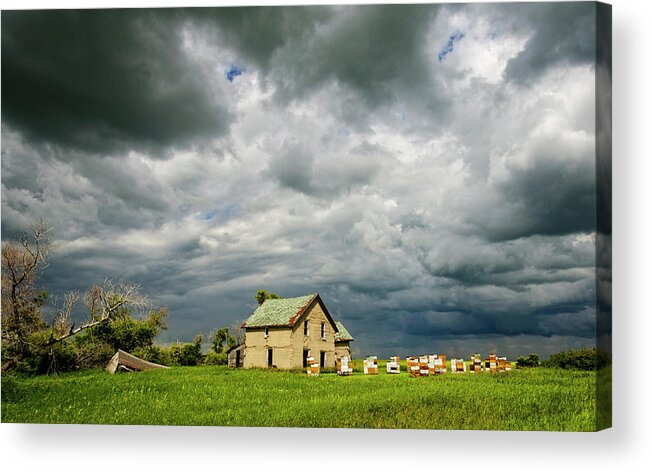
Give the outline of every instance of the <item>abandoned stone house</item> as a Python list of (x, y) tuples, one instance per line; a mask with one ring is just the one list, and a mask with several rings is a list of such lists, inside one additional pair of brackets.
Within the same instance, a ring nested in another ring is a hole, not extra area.
[(291, 369), (306, 367), (308, 357), (314, 357), (322, 368), (334, 368), (336, 356), (350, 356), (350, 343), (354, 339), (341, 323), (334, 321), (317, 292), (309, 295), (291, 298), (265, 300), (241, 326), (245, 331), (245, 343), (229, 353), (229, 363), (233, 366)]

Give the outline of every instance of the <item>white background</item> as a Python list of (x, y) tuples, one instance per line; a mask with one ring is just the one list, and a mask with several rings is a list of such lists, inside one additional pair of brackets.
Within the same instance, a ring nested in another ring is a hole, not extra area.
[[(642, 364), (651, 336), (649, 300), (651, 290), (647, 269), (651, 263), (649, 225), (651, 190), (649, 98), (651, 30), (649, 1), (613, 0), (613, 201), (614, 243), (613, 252), (614, 342), (613, 429), (598, 433), (478, 432), (255, 428), (90, 426), (0, 424), (0, 465), (5, 469), (91, 469), (95, 470), (150, 469), (250, 469), (254, 462), (261, 469), (330, 469), (334, 467), (386, 469), (423, 468), (492, 470), (651, 469), (650, 396), (651, 367)], [(147, 1), (0, 0), (1, 9), (34, 8), (84, 8), (146, 6), (192, 6), (341, 3), (336, 1), (262, 1), (234, 2), (171, 0)]]

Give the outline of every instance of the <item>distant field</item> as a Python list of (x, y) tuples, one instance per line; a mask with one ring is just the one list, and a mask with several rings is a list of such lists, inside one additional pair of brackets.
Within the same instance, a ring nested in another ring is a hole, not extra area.
[(347, 378), (329, 372), (315, 379), (296, 372), (233, 369), (206, 366), (177, 368), (111, 375), (102, 370), (91, 370), (54, 376), (24, 377), (2, 376), (2, 422), (248, 426), (398, 428), (589, 431), (595, 430), (595, 373), (541, 368), (517, 370), (498, 374), (482, 373), (448, 374), (426, 378), (411, 378), (404, 371), (399, 375), (388, 375), (383, 368), (378, 376), (366, 376), (358, 372)]

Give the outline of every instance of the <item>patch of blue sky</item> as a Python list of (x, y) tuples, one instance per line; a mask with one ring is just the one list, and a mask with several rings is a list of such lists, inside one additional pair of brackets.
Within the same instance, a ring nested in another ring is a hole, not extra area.
[(454, 49), (455, 44), (459, 41), (464, 37), (464, 33), (456, 29), (448, 38), (446, 45), (439, 51), (438, 56), (438, 60), (442, 63), (446, 58)]
[(230, 220), (239, 215), (240, 211), (240, 207), (239, 203), (234, 203), (229, 205), (221, 206), (216, 207), (200, 215), (200, 219), (207, 221), (213, 220), (217, 220), (223, 222)]
[(243, 75), (244, 69), (239, 67), (235, 64), (231, 65), (229, 70), (227, 71), (225, 75), (228, 81), (232, 83), (235, 78), (235, 77)]

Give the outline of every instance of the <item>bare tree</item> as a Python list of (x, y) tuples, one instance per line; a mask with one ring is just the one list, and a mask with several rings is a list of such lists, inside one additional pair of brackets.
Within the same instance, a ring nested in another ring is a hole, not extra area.
[(242, 327), (243, 321), (241, 320), (237, 320), (232, 324), (230, 329), (232, 337), (234, 337), (237, 342), (237, 345), (244, 343), (245, 337), (245, 331)]
[(70, 322), (70, 315), (80, 296), (76, 293), (69, 293), (65, 296), (64, 304), (57, 314), (54, 332), (47, 345), (53, 345), (75, 335), (83, 330), (106, 323), (110, 321), (123, 318), (129, 316), (129, 308), (143, 311), (152, 306), (148, 297), (142, 293), (138, 285), (124, 281), (116, 282), (108, 278), (100, 285), (93, 285), (84, 295), (84, 303), (88, 311), (88, 319), (79, 326)]
[(27, 343), (30, 334), (42, 328), (44, 324), (40, 308), (46, 294), (38, 289), (37, 280), (42, 271), (47, 265), (47, 259), (54, 247), (51, 237), (52, 228), (42, 220), (31, 226), (29, 231), (16, 233), (15, 241), (4, 242), (2, 246), (2, 319), (3, 327), (2, 332), (3, 338), (13, 342), (18, 348)]

